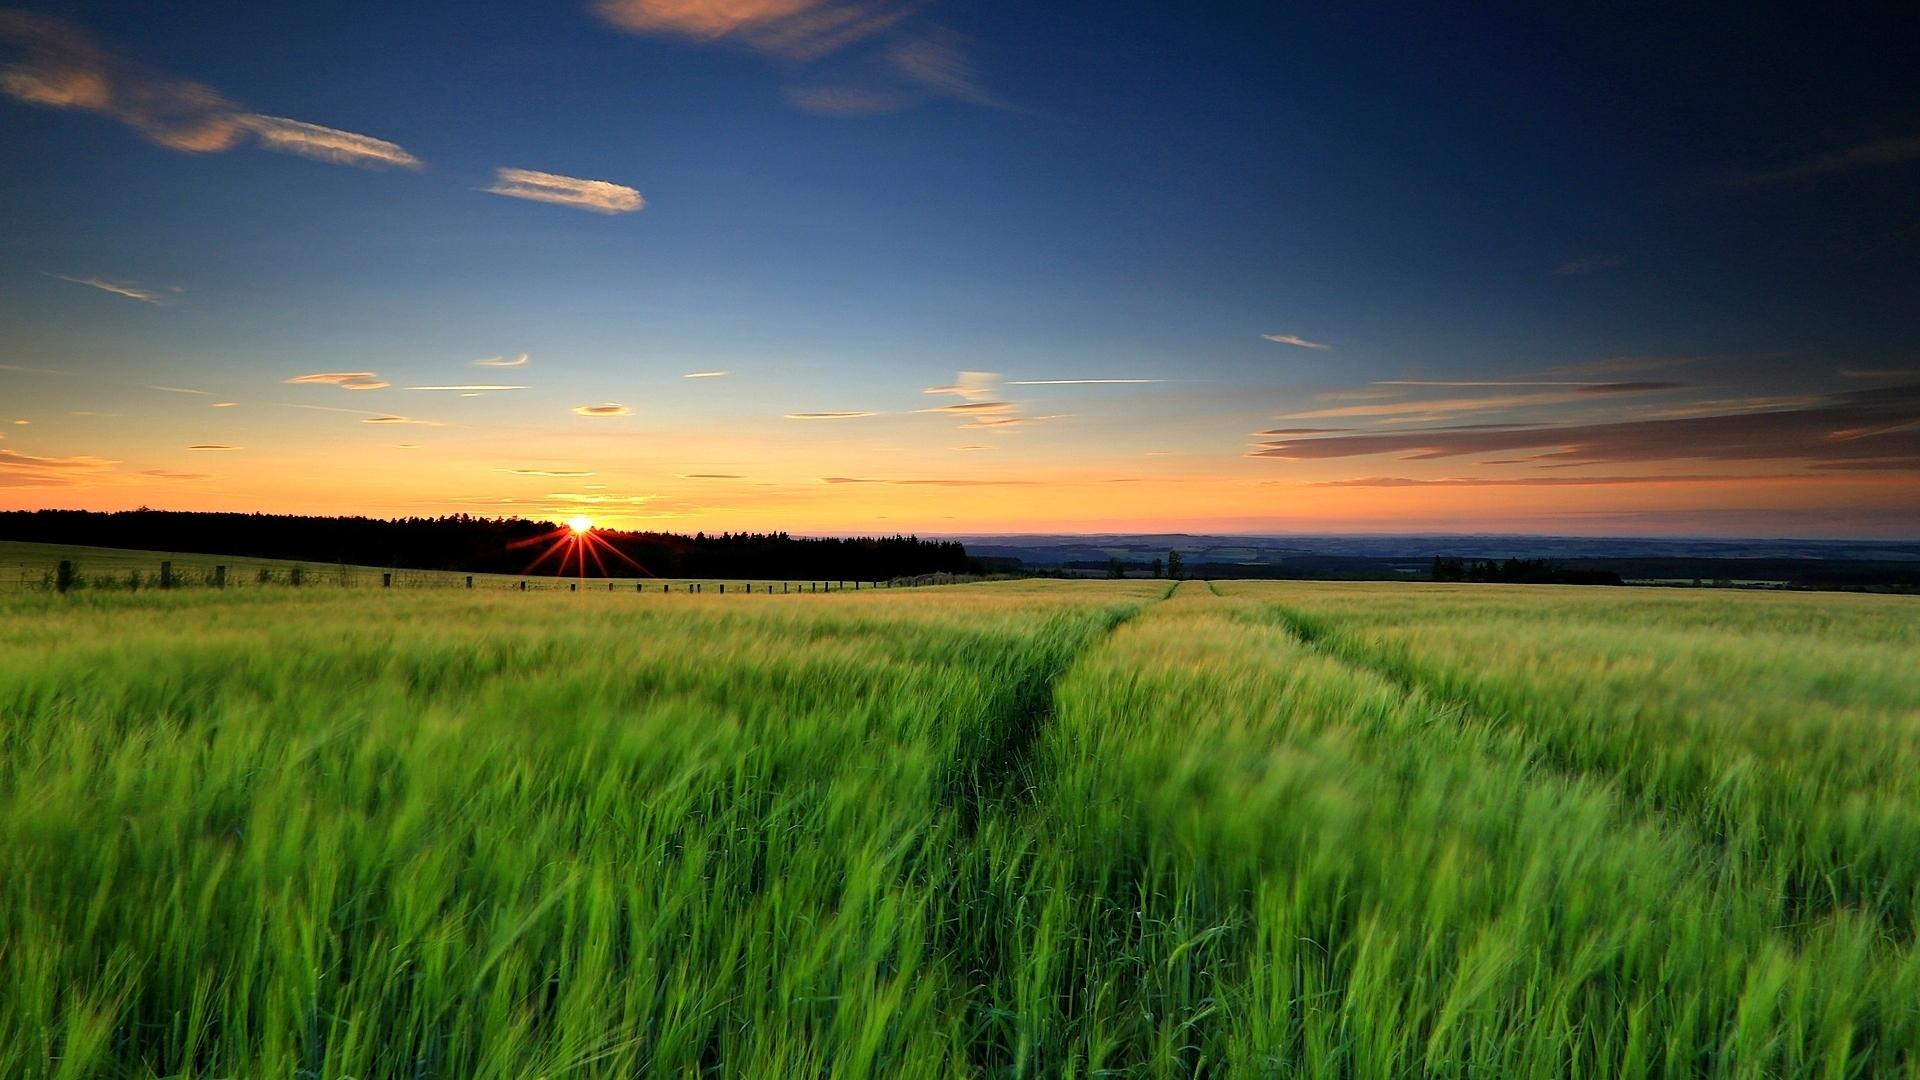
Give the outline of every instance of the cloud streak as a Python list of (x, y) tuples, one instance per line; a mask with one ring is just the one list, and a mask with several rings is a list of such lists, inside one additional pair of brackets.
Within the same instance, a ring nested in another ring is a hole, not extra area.
[(884, 2), (853, 3), (839, 0), (599, 0), (595, 12), (609, 24), (632, 33), (673, 37), (703, 43), (734, 41), (761, 52), (796, 61), (817, 60), (888, 29), (911, 11), (907, 4)]
[(386, 388), (391, 384), (382, 380), (375, 372), (329, 372), (305, 374), (287, 379), (285, 383), (291, 385), (333, 385), (349, 391), (368, 391)]
[(238, 118), (241, 125), (253, 134), (263, 148), (330, 163), (371, 169), (388, 168), (420, 169), (424, 166), (422, 161), (395, 143), (369, 136), (285, 118), (254, 114)]
[(1249, 456), (1299, 461), (1389, 455), (1405, 460), (1434, 460), (1470, 455), (1534, 451), (1513, 461), (1551, 467), (1612, 463), (1693, 460), (1740, 461), (1802, 461), (1815, 468), (1920, 472), (1920, 383), (1824, 395), (1805, 404), (1767, 409), (1735, 409), (1699, 415), (1588, 424), (1546, 425), (1489, 425), (1397, 433), (1357, 432), (1308, 437), (1274, 436), (1256, 444)]
[(16, 44), (24, 55), (0, 71), (0, 93), (37, 106), (95, 113), (113, 118), (156, 145), (185, 153), (216, 153), (230, 150), (251, 138), (261, 148), (332, 163), (367, 168), (421, 168), (421, 161), (393, 142), (305, 122), (251, 112), (209, 87), (125, 59), (110, 52), (77, 26), (51, 17), (16, 11), (0, 11), (0, 39)]
[(524, 366), (529, 362), (529, 353), (523, 352), (512, 357), (502, 356), (473, 360), (473, 366), (496, 368), (508, 368)]
[(577, 415), (592, 417), (623, 417), (632, 415), (632, 409), (624, 404), (614, 403), (605, 403), (597, 405), (584, 405), (576, 407), (571, 411)]
[(711, 371), (702, 371), (685, 373), (682, 377), (686, 379), (705, 379), (727, 377), (732, 373), (725, 370), (713, 370)]
[(784, 414), (784, 419), (807, 421), (818, 421), (852, 419), (870, 417), (878, 414), (871, 411), (839, 411), (837, 412), (812, 412), (790, 413)]
[(525, 169), (502, 167), (496, 169), (495, 183), (481, 190), (496, 195), (569, 207), (609, 215), (640, 211), (645, 205), (645, 200), (636, 189), (609, 181), (584, 179)]
[(132, 284), (115, 282), (96, 277), (85, 277), (62, 274), (52, 274), (51, 276), (59, 280), (86, 286), (115, 295), (149, 304), (161, 305), (169, 298), (167, 293), (143, 288)]
[(1316, 350), (1330, 350), (1332, 345), (1310, 341), (1293, 334), (1264, 334), (1263, 339), (1272, 342)]

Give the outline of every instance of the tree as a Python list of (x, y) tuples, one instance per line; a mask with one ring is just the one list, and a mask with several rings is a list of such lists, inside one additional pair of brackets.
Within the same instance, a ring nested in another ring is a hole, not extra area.
[(1153, 577), (1160, 578), (1163, 573), (1163, 563), (1161, 558), (1155, 557), (1152, 561), (1151, 565)]
[(1123, 565), (1119, 559), (1114, 558), (1109, 561), (1108, 576), (1111, 579), (1121, 579), (1125, 577)]
[(1183, 569), (1181, 557), (1177, 550), (1169, 550), (1167, 557), (1167, 576), (1172, 579), (1180, 579), (1183, 575)]

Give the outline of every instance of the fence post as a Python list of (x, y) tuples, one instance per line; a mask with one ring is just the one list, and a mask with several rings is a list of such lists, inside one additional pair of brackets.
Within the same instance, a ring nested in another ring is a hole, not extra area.
[(751, 595), (752, 587), (751, 582), (747, 582), (745, 585), (745, 592)]
[(523, 592), (527, 591), (528, 585), (527, 581), (522, 580), (518, 584), (519, 591)]
[(614, 591), (615, 587), (615, 583), (613, 581), (609, 581), (608, 586), (608, 590), (610, 593)]
[(171, 589), (174, 583), (173, 578), (172, 563), (170, 560), (161, 562), (160, 575), (160, 589)]
[(72, 587), (73, 579), (73, 564), (71, 560), (61, 560), (58, 565), (55, 584), (58, 592), (65, 593)]
[(569, 582), (569, 592), (577, 592), (577, 582)]
[(393, 574), (390, 572), (382, 572), (382, 588), (389, 588), (392, 586)]
[(297, 566), (290, 569), (290, 584), (295, 587), (302, 586), (303, 568)]
[(718, 591), (721, 595), (725, 593), (725, 582), (719, 583)]
[(227, 568), (225, 565), (216, 565), (215, 572), (214, 585), (216, 589), (224, 589), (226, 586)]
[(474, 589), (474, 579), (473, 575), (467, 575), (465, 578), (465, 588), (470, 589)]

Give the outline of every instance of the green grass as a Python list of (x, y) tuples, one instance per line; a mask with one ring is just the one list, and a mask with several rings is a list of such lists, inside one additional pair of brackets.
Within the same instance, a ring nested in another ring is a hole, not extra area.
[(772, 598), (327, 589), (29, 592), (0, 599), (0, 1077), (1046, 1076), (1920, 1076), (1920, 959), (1915, 956), (1920, 804), (1920, 605), (1901, 598), (1488, 587), (1134, 581), (1008, 583)]

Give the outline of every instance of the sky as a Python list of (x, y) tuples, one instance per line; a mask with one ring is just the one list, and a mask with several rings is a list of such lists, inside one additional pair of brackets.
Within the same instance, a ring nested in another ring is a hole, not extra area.
[(622, 528), (812, 532), (1466, 532), (1920, 538), (1920, 13), (1658, 5), (1325, 5), (913, 0), (490, 0), (293, 4), (257, 0), (75, 0), (0, 8), (0, 509), (142, 507), (338, 514), (575, 516)]

